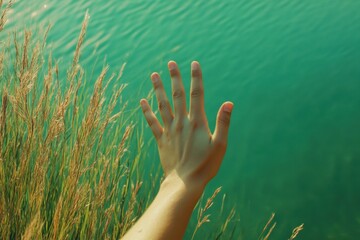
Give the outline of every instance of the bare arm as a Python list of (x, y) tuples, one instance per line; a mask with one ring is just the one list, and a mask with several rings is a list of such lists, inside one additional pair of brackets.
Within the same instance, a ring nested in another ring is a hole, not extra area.
[(168, 65), (172, 82), (172, 91), (174, 106), (174, 114), (164, 90), (162, 82), (158, 73), (153, 73), (151, 76), (164, 126), (161, 125), (145, 99), (140, 100), (144, 115), (153, 133), (157, 143), (162, 166), (165, 174), (165, 178), (161, 185), (158, 193), (154, 200), (144, 214), (123, 238), (124, 240), (161, 239), (182, 239), (192, 212), (204, 189), (208, 182), (217, 174), (226, 150), (228, 131), (233, 104), (229, 102), (224, 103), (220, 108), (217, 117), (217, 123), (214, 133), (210, 132), (204, 108), (204, 93), (202, 79), (202, 74), (199, 63), (194, 61), (191, 65), (191, 97), (189, 111), (187, 113), (185, 92), (179, 70), (175, 62), (170, 61)]

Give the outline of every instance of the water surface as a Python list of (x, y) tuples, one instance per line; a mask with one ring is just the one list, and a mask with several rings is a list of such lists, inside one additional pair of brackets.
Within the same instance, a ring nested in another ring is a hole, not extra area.
[[(227, 99), (235, 103), (230, 132), (228, 151), (220, 172), (209, 187), (209, 191), (222, 184), (230, 205), (235, 204), (240, 218), (238, 224), (239, 234), (247, 239), (256, 239), (267, 219), (273, 211), (276, 215), (277, 226), (273, 234), (273, 239), (287, 239), (293, 227), (305, 222), (305, 229), (301, 234), (301, 239), (355, 239), (360, 233), (360, 180), (359, 176), (360, 166), (360, 1), (354, 0), (291, 0), (253, 0), (225, 1), (207, 0), (191, 1), (99, 0), (59, 1), (33, 0), (17, 2), (9, 17), (8, 30), (20, 29), (24, 26), (45, 26), (53, 24), (48, 43), (64, 70), (70, 60), (84, 14), (88, 10), (91, 17), (85, 49), (81, 61), (90, 71), (97, 60), (102, 63), (104, 57), (114, 71), (120, 68), (123, 62), (127, 62), (123, 81), (130, 83), (126, 96), (145, 95), (151, 88), (149, 77), (151, 72), (158, 71), (162, 74), (168, 91), (171, 87), (165, 64), (170, 60), (177, 61), (183, 74), (185, 86), (189, 90), (189, 68), (192, 60), (197, 60), (203, 65), (206, 107), (210, 124), (213, 128), (218, 107)], [(102, 64), (94, 69), (99, 72)]]

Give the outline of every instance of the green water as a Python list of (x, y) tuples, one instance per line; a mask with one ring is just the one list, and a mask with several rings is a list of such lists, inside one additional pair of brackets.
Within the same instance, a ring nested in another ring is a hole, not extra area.
[(165, 64), (171, 59), (177, 61), (183, 73), (185, 85), (189, 89), (189, 68), (191, 60), (197, 60), (203, 65), (206, 105), (210, 126), (214, 126), (217, 109), (223, 101), (229, 100), (235, 103), (230, 132), (228, 151), (220, 172), (210, 185), (209, 191), (222, 184), (230, 205), (235, 204), (240, 220), (237, 224), (238, 235), (251, 239), (256, 239), (271, 213), (275, 211), (277, 224), (272, 239), (287, 239), (295, 226), (305, 222), (305, 228), (298, 239), (356, 239), (360, 234), (360, 12), (360, 1), (356, 0), (238, 0), (219, 1), (211, 0), (185, 1), (133, 0), (119, 1), (81, 0), (46, 1), (17, 1), (9, 16), (8, 31), (23, 26), (46, 26), (49, 22), (54, 26), (49, 34), (49, 46), (64, 68), (71, 59), (82, 19), (87, 8), (91, 17), (85, 49), (81, 62), (90, 70), (98, 57), (99, 63), (96, 72), (100, 69), (104, 56), (114, 71), (120, 68), (123, 62), (127, 62), (123, 81), (128, 82), (127, 97), (136, 96), (142, 86), (139, 96), (144, 95), (152, 88), (148, 76), (153, 70), (162, 73), (168, 92), (170, 88)]

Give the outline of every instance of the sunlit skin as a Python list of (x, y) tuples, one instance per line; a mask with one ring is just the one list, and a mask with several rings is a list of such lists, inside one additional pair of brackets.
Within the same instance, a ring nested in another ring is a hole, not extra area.
[(169, 61), (168, 66), (172, 85), (173, 111), (166, 95), (160, 75), (155, 72), (151, 76), (163, 124), (161, 125), (146, 99), (141, 99), (140, 103), (145, 118), (156, 140), (162, 167), (164, 172), (165, 178), (161, 185), (157, 196), (143, 215), (128, 232), (123, 239), (148, 239), (182, 239), (194, 208), (208, 182), (217, 174), (226, 151), (229, 126), (233, 103), (229, 102), (223, 103), (218, 112), (215, 131), (211, 133), (204, 108), (204, 92), (201, 65), (195, 61), (191, 63), (191, 85), (189, 111), (186, 105), (186, 97), (179, 68), (174, 61)]

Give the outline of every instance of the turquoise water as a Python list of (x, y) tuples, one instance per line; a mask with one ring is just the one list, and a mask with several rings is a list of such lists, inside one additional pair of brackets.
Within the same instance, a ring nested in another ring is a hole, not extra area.
[(235, 103), (227, 154), (219, 174), (209, 186), (209, 191), (222, 184), (230, 204), (235, 204), (240, 220), (237, 224), (238, 232), (247, 239), (256, 239), (271, 213), (275, 211), (277, 224), (272, 239), (287, 239), (295, 226), (304, 223), (306, 227), (298, 239), (356, 239), (360, 232), (360, 12), (360, 1), (356, 0), (301, 0), (280, 0), (178, 1), (154, 1), (136, 0), (118, 1), (82, 0), (44, 1), (17, 1), (9, 17), (8, 30), (24, 26), (45, 26), (52, 24), (48, 46), (64, 68), (71, 59), (82, 19), (87, 9), (91, 17), (82, 62), (91, 69), (98, 58), (99, 71), (104, 57), (114, 71), (120, 68), (123, 62), (127, 63), (123, 81), (128, 82), (127, 97), (137, 95), (142, 85), (139, 96), (146, 95), (151, 88), (149, 76), (154, 70), (162, 73), (168, 92), (171, 88), (166, 69), (166, 61), (173, 60), (178, 62), (184, 77), (185, 87), (189, 89), (189, 68), (191, 60), (197, 60), (203, 65), (206, 107), (210, 126), (214, 126), (217, 109), (223, 101), (229, 100)]

